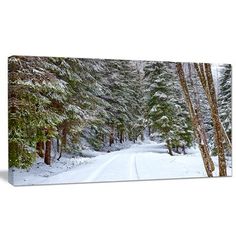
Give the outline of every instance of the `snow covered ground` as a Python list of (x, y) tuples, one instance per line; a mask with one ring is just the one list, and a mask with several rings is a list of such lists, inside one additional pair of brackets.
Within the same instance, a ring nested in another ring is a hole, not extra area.
[[(201, 156), (197, 149), (189, 149), (187, 155), (176, 154), (175, 156), (171, 156), (168, 154), (164, 143), (158, 143), (148, 140), (149, 141), (131, 145), (129, 148), (108, 153), (86, 153), (91, 157), (76, 157), (72, 158), (66, 157), (62, 157), (60, 161), (54, 162), (52, 166), (48, 166), (43, 163), (41, 158), (37, 162), (28, 171), (16, 169), (9, 170), (12, 172), (12, 182), (16, 185), (30, 185), (49, 184), (72, 183), (97, 182), (116, 181), (139, 180), (144, 180), (178, 178), (185, 178), (206, 177), (205, 171)], [(217, 158), (213, 157), (216, 167), (214, 175), (218, 177), (218, 167)], [(228, 168), (228, 176), (231, 176), (231, 168)]]

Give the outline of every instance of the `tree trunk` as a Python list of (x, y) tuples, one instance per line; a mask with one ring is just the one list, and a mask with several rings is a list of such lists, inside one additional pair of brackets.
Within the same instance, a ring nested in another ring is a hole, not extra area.
[(110, 147), (113, 143), (114, 145), (114, 134), (112, 133), (110, 133), (109, 141), (109, 145)]
[(179, 151), (179, 149), (180, 147), (178, 145), (174, 148), (176, 149), (176, 153), (179, 153), (180, 155), (181, 151)]
[(59, 154), (59, 158), (58, 156), (57, 160), (61, 160), (60, 159), (64, 150), (66, 150), (67, 144), (67, 139), (68, 127), (68, 123), (65, 121), (61, 127), (61, 134), (59, 131), (60, 135), (61, 138), (58, 138), (57, 141), (57, 151)]
[(176, 63), (176, 67), (181, 87), (182, 87), (183, 92), (186, 103), (189, 110), (190, 115), (194, 129), (195, 136), (196, 136), (200, 151), (202, 156), (205, 169), (208, 176), (209, 177), (213, 177), (212, 171), (213, 172), (214, 170), (214, 164), (210, 156), (207, 144), (205, 141), (204, 137), (204, 133), (205, 131), (201, 125), (201, 122), (200, 122), (192, 103), (189, 92), (187, 84), (185, 79), (185, 75), (181, 63)]
[(114, 145), (114, 128), (112, 125), (109, 139), (109, 145), (110, 147), (113, 143)]
[(144, 134), (142, 130), (141, 137), (141, 141), (144, 141)]
[(207, 63), (203, 64), (203, 63), (198, 64), (196, 62), (194, 65), (206, 95), (208, 102), (210, 106), (212, 120), (213, 124), (214, 132), (214, 137), (218, 156), (219, 164), (219, 175), (222, 176), (227, 176), (226, 159), (225, 161), (224, 148), (223, 141), (225, 140), (228, 144), (230, 143), (227, 137), (223, 131), (223, 127), (220, 121), (218, 110), (217, 101), (214, 83), (212, 74), (211, 69), (211, 65)]
[(57, 151), (59, 154), (58, 159), (57, 157), (58, 162), (62, 156), (62, 150), (63, 152), (62, 143), (58, 137), (57, 139)]
[[(208, 82), (206, 78), (203, 64), (201, 62), (200, 64), (194, 63), (195, 70), (197, 71), (199, 78), (203, 87), (209, 103), (211, 103), (212, 98), (211, 97), (209, 90)], [(230, 150), (232, 150), (232, 145), (230, 140), (221, 122), (220, 123), (222, 131), (222, 134), (227, 145)], [(213, 77), (212, 80), (213, 82)], [(214, 88), (214, 83), (213, 86)], [(212, 78), (212, 75), (211, 76)]]
[[(203, 129), (204, 130), (205, 130), (205, 126), (204, 124), (202, 115), (201, 110), (201, 104), (199, 95), (199, 91), (197, 87), (196, 88), (194, 81), (193, 83), (192, 74), (192, 68), (191, 63), (188, 63), (189, 76), (190, 84), (192, 87), (193, 91), (193, 95), (194, 103), (196, 106), (196, 107), (195, 111), (200, 124)], [(209, 145), (208, 144), (207, 140), (208, 140), (206, 132), (204, 132), (203, 135), (205, 144)]]
[(57, 143), (57, 151), (59, 154), (60, 150), (60, 142), (59, 138), (56, 139)]
[(45, 159), (44, 157), (44, 160), (45, 164), (50, 165), (51, 163), (51, 139), (48, 139), (46, 142)]
[(122, 129), (120, 132), (120, 143), (123, 143), (124, 139), (123, 140), (124, 131)]
[(170, 140), (166, 140), (166, 142), (169, 154), (172, 156), (173, 156), (173, 154), (171, 145)]
[(59, 154), (59, 157), (57, 158), (58, 162), (61, 158), (62, 156), (62, 147)]
[(44, 142), (43, 141), (39, 141), (36, 145), (37, 154), (41, 157), (44, 158)]
[(214, 130), (215, 144), (216, 142), (218, 156), (219, 164), (219, 175), (222, 176), (227, 176), (226, 160), (225, 159), (224, 148), (223, 141), (224, 135), (222, 132), (222, 128), (221, 123), (218, 112), (218, 108), (216, 95), (214, 83), (211, 70), (211, 65), (207, 63), (205, 65), (205, 69), (208, 87), (210, 101), (211, 112)]
[(62, 142), (61, 144), (64, 150), (65, 148), (66, 150), (67, 142), (67, 125), (65, 124), (62, 130), (62, 137), (61, 141), (62, 139), (61, 143)]

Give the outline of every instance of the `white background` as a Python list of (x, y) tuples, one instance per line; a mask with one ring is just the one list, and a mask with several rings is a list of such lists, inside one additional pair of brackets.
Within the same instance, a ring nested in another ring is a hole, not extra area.
[[(214, 1), (201, 0), (195, 1), (185, 0), (161, 1), (153, 0), (137, 1), (87, 0), (83, 1), (17, 0), (2, 0), (0, 4), (0, 97), (1, 116), (0, 123), (1, 138), (0, 173), (0, 234), (5, 236), (10, 235), (38, 236), (47, 235), (79, 235), (83, 236), (92, 235), (112, 236), (131, 235), (179, 235), (183, 236), (188, 235), (235, 235), (236, 206), (235, 201), (236, 197), (235, 190), (236, 182), (235, 177), (230, 178), (179, 180), (102, 184), (85, 184), (31, 187), (13, 187), (6, 182), (7, 157), (7, 57), (13, 54), (24, 55), (63, 56), (105, 58), (215, 62), (232, 63), (235, 69), (236, 53), (235, 21), (236, 23), (234, 0)], [(235, 146), (235, 136), (233, 140)]]

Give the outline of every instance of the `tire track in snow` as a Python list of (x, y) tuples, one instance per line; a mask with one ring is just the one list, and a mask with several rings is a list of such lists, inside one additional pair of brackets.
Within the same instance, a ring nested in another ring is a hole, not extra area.
[(140, 179), (139, 177), (136, 161), (136, 154), (133, 154), (130, 158), (130, 170), (129, 174), (130, 176), (130, 180), (136, 180)]
[(102, 173), (103, 173), (104, 169), (120, 155), (116, 155), (112, 157), (108, 159), (109, 160), (104, 163), (95, 171), (84, 180), (86, 182), (91, 182), (95, 181), (98, 176)]
[(138, 181), (140, 178), (140, 177), (138, 173), (137, 163), (136, 158), (135, 156), (135, 169)]

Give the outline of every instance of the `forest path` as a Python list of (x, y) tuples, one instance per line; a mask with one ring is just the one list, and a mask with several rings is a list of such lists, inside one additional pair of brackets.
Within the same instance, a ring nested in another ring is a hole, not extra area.
[[(142, 153), (154, 151), (162, 153), (167, 151), (162, 149), (164, 149), (164, 144), (158, 144), (150, 141), (142, 145), (138, 144), (133, 144), (130, 148), (110, 153), (102, 156), (98, 162), (102, 159), (106, 161), (100, 166), (83, 181), (86, 182), (98, 182), (111, 181), (132, 180), (136, 180), (140, 179), (138, 170), (136, 157), (138, 153)], [(163, 147), (161, 149), (156, 147)]]
[(42, 183), (44, 184), (63, 183), (95, 182), (120, 181), (138, 180), (157, 179), (188, 177), (201, 177), (206, 176), (202, 161), (197, 152), (192, 153), (188, 155), (182, 155), (170, 156), (168, 153), (164, 143), (158, 143), (150, 141), (139, 144), (134, 144), (129, 148), (97, 156), (87, 163), (79, 166), (74, 169), (46, 178)]
[[(164, 143), (158, 143), (148, 140), (144, 141), (144, 142), (131, 145), (130, 148), (103, 154), (102, 153), (95, 157), (86, 160), (86, 162), (66, 171), (55, 174), (37, 172), (37, 165), (29, 172), (19, 172), (15, 173), (15, 185), (25, 185), (73, 183), (75, 183), (121, 181), (140, 180), (162, 179), (179, 178), (183, 178), (206, 177), (206, 174), (201, 155), (198, 149), (191, 148), (187, 150), (188, 154), (187, 155), (177, 154), (171, 156), (167, 153), (167, 149)], [(218, 175), (217, 169), (215, 175)]]

